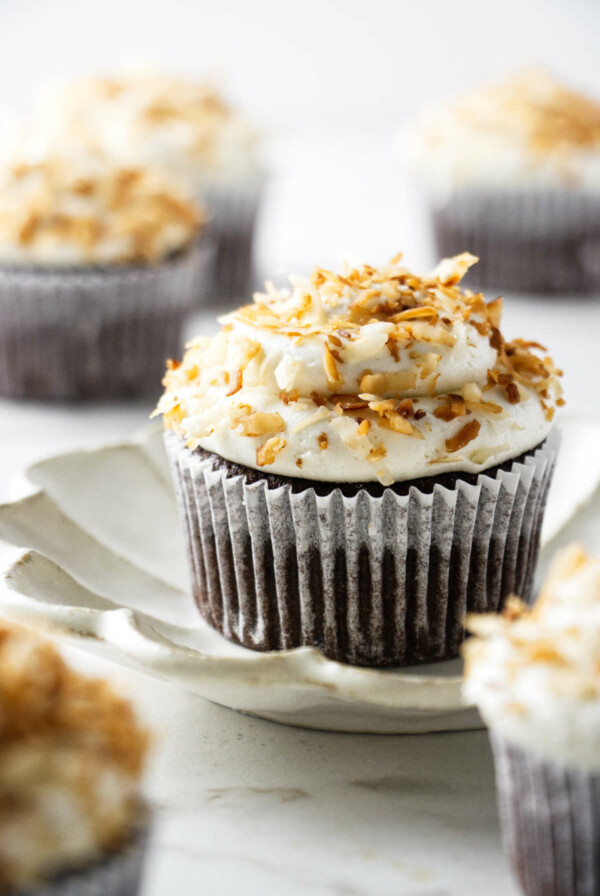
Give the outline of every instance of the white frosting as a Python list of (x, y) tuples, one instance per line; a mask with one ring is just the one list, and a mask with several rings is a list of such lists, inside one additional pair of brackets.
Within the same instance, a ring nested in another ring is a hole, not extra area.
[(493, 616), (471, 617), (469, 627), (478, 635), (466, 643), (467, 675), (464, 690), (466, 698), (478, 705), (487, 724), (502, 736), (544, 757), (566, 765), (600, 772), (600, 559), (589, 559), (581, 547), (575, 545), (558, 554), (533, 611), (512, 607), (517, 618), (510, 620), (510, 611), (503, 617)]
[(403, 152), (418, 178), (438, 191), (449, 191), (458, 187), (467, 188), (491, 187), (504, 189), (511, 187), (545, 189), (600, 189), (600, 105), (566, 89), (546, 74), (530, 72), (499, 85), (473, 92), (452, 105), (433, 109), (423, 115), (414, 129), (404, 132), (401, 139)]
[(64, 141), (80, 142), (127, 164), (145, 164), (160, 167), (182, 180), (194, 190), (208, 186), (253, 180), (260, 170), (258, 155), (258, 132), (246, 119), (228, 106), (218, 92), (208, 84), (163, 73), (144, 70), (87, 79), (47, 91), (31, 129), (28, 142), (44, 146), (63, 145)]
[[(481, 297), (474, 299), (453, 285), (473, 260), (465, 256), (443, 265), (429, 280), (419, 280), (395, 262), (383, 270), (346, 271), (343, 278), (317, 271), (311, 280), (292, 278), (293, 290), (256, 295), (255, 304), (221, 319), (223, 330), (213, 338), (193, 342), (181, 366), (168, 372), (167, 389), (158, 409), (185, 440), (237, 463), (282, 475), (327, 481), (355, 482), (377, 480), (385, 484), (450, 471), (478, 472), (539, 445), (551, 429), (552, 395), (543, 402), (533, 384), (519, 386), (518, 401), (511, 404), (505, 385), (488, 385), (488, 371), (499, 367), (498, 353), (485, 330), (487, 309)], [(461, 393), (468, 402), (449, 420), (434, 414), (449, 401), (447, 393)], [(473, 421), (480, 429), (464, 448), (454, 450), (446, 443)], [(277, 455), (264, 465), (258, 452), (267, 439), (276, 439)], [(436, 309), (434, 317), (396, 318), (393, 312), (411, 316), (415, 307)], [(405, 398), (413, 401), (404, 420), (398, 420), (397, 410)], [(357, 306), (365, 300), (369, 309), (361, 313), (356, 324)], [(328, 349), (338, 374), (326, 367)], [(387, 311), (374, 308), (387, 300)], [(354, 401), (363, 407), (342, 407)], [(553, 378), (551, 392), (558, 387)]]
[(80, 156), (76, 159), (62, 155), (41, 157), (33, 161), (13, 160), (0, 166), (0, 264), (35, 264), (57, 266), (123, 263), (159, 260), (188, 246), (196, 237), (203, 222), (203, 213), (181, 188), (162, 173), (148, 168), (125, 168), (107, 163), (102, 157)]

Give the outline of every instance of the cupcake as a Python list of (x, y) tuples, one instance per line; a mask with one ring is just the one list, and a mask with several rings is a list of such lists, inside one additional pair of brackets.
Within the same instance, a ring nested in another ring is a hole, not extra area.
[(466, 697), (477, 704), (490, 729), (496, 764), (496, 773), (504, 843), (525, 896), (598, 896), (600, 887), (600, 560), (588, 556), (581, 546), (573, 545), (556, 556), (547, 580), (532, 610), (515, 597), (510, 599), (502, 616), (471, 616), (467, 623), (476, 636), (466, 642)]
[(311, 645), (337, 660), (360, 665), (411, 664), (456, 656), (463, 636), (463, 616), (468, 609), (499, 610), (512, 590), (529, 595), (537, 555), (541, 521), (558, 444), (551, 424), (560, 393), (556, 369), (537, 343), (504, 340), (500, 331), (501, 299), (489, 303), (456, 285), (475, 259), (467, 254), (443, 261), (433, 273), (421, 278), (403, 267), (399, 256), (379, 270), (367, 265), (338, 274), (317, 269), (309, 280), (291, 277), (292, 289), (279, 291), (271, 285), (253, 303), (221, 318), (221, 332), (192, 342), (181, 363), (170, 362), (157, 412), (165, 415), (167, 445), (187, 538), (193, 593), (203, 617), (230, 640), (261, 651)]
[(598, 252), (600, 241), (600, 103), (566, 87), (542, 72), (527, 72), (504, 82), (469, 94), (454, 104), (424, 116), (408, 141), (408, 153), (416, 183), (426, 198), (438, 255), (454, 254), (467, 244), (483, 260), (471, 278), (478, 286), (548, 293), (588, 291), (600, 283)]
[(139, 726), (128, 703), (114, 693), (105, 682), (87, 679), (68, 668), (54, 647), (27, 630), (1, 622), (0, 627), (0, 892), (17, 896), (131, 896), (138, 893), (148, 822), (140, 795), (140, 780), (149, 737)]
[(180, 352), (183, 326), (193, 309), (206, 261), (206, 246), (199, 238), (204, 213), (162, 174), (147, 168), (122, 168), (97, 158), (45, 156), (34, 162), (13, 161), (0, 168), (0, 395), (17, 398), (60, 399), (90, 399), (138, 394), (160, 385), (165, 357)]
[(202, 291), (202, 296), (222, 304), (239, 301), (254, 287), (253, 248), (256, 221), (265, 177), (258, 150), (260, 134), (241, 114), (231, 107), (216, 89), (207, 83), (157, 72), (139, 71), (105, 77), (88, 78), (50, 94), (41, 108), (34, 131), (53, 135), (61, 141), (68, 136), (134, 165), (145, 164), (158, 165), (181, 179), (207, 205), (210, 215), (210, 227), (216, 242), (213, 284)]

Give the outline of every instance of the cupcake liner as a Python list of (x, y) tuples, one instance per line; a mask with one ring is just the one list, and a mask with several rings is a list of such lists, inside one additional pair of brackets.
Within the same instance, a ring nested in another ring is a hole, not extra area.
[(582, 770), (567, 768), (539, 757), (497, 735), (492, 734), (503, 841), (517, 877), (526, 896), (600, 896), (600, 775)]
[(207, 187), (202, 191), (201, 199), (210, 212), (209, 229), (216, 243), (211, 277), (202, 288), (200, 294), (200, 301), (218, 305), (237, 303), (248, 300), (256, 286), (256, 276), (253, 252), (257, 219), (266, 178), (262, 175), (237, 186), (233, 183)]
[(213, 461), (189, 450), (173, 432), (165, 436), (185, 530), (193, 593), (202, 616), (228, 639), (256, 650), (278, 650), (308, 645), (317, 647), (327, 656), (356, 665), (405, 665), (456, 656), (464, 636), (463, 621), (466, 611), (498, 611), (509, 593), (516, 592), (526, 600), (531, 599), (542, 517), (559, 441), (555, 431), (536, 450), (495, 475), (480, 474), (475, 485), (459, 480), (453, 489), (436, 484), (429, 495), (414, 486), (402, 497), (389, 488), (378, 498), (361, 489), (355, 497), (344, 497), (338, 488), (321, 497), (310, 487), (295, 492), (290, 485), (268, 488), (264, 479), (250, 484), (243, 475), (228, 476), (226, 470), (213, 468)]
[(147, 826), (138, 830), (128, 843), (119, 850), (107, 854), (91, 866), (67, 872), (44, 884), (25, 890), (18, 889), (12, 896), (137, 896), (140, 891), (144, 862), (149, 836)]
[(580, 190), (460, 190), (442, 200), (430, 200), (429, 208), (438, 257), (448, 257), (467, 250), (481, 259), (470, 273), (466, 282), (504, 290), (532, 291), (548, 293), (587, 292), (600, 285), (600, 195), (586, 194)]
[(177, 356), (181, 349), (183, 326), (195, 306), (198, 287), (206, 269), (210, 245), (203, 240), (184, 253), (157, 265), (105, 268), (36, 269), (0, 268), (0, 395), (17, 398), (60, 399), (90, 399), (139, 394), (160, 388), (166, 358)]

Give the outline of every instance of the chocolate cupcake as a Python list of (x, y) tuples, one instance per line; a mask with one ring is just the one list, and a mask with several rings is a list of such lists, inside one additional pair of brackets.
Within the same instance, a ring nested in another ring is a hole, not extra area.
[(317, 269), (309, 280), (292, 278), (293, 289), (256, 294), (254, 302), (223, 318), (221, 333), (191, 343), (181, 365), (171, 361), (158, 411), (165, 416), (168, 448), (186, 532), (194, 597), (204, 618), (228, 638), (253, 649), (272, 650), (310, 645), (341, 661), (366, 665), (411, 664), (456, 656), (463, 637), (463, 616), (468, 609), (499, 610), (510, 591), (530, 594), (543, 512), (557, 447), (551, 419), (561, 391), (551, 359), (538, 357), (536, 343), (505, 342), (500, 332), (501, 300), (489, 303), (456, 285), (475, 259), (467, 254), (443, 262), (430, 276), (417, 277), (401, 265), (399, 256), (380, 270), (367, 266), (338, 273)]
[(38, 138), (48, 135), (53, 143), (69, 137), (124, 161), (128, 165), (148, 164), (159, 167), (185, 181), (187, 187), (207, 206), (210, 216), (210, 230), (215, 240), (212, 281), (203, 284), (200, 298), (221, 305), (242, 300), (255, 286), (253, 250), (256, 224), (266, 174), (259, 156), (259, 131), (229, 104), (215, 87), (203, 82), (164, 73), (144, 70), (82, 80), (50, 94), (42, 105), (33, 129)]
[(140, 780), (149, 738), (137, 723), (129, 704), (115, 694), (104, 682), (87, 679), (68, 668), (54, 647), (27, 630), (3, 622), (0, 626), (0, 892), (18, 896), (132, 896), (138, 893), (148, 825), (147, 813), (140, 798)]
[(471, 277), (474, 285), (501, 289), (550, 293), (586, 292), (600, 284), (598, 249), (600, 245), (600, 104), (566, 87), (542, 72), (527, 72), (498, 85), (473, 92), (450, 106), (425, 115), (407, 142), (415, 181), (425, 197), (438, 256), (453, 254), (467, 245), (483, 260)]
[(477, 636), (465, 643), (466, 667), (465, 697), (476, 703), (490, 728), (496, 763), (496, 774), (504, 844), (525, 896), (597, 896), (600, 892), (600, 604), (600, 560), (591, 558), (576, 544), (558, 554), (540, 596), (530, 611), (516, 598), (511, 598), (502, 616), (469, 617), (468, 626)]
[(95, 399), (139, 394), (160, 383), (165, 358), (181, 349), (183, 327), (193, 309), (207, 259), (207, 245), (201, 237), (203, 211), (167, 179), (152, 169), (118, 167), (98, 158), (72, 158), (47, 156), (32, 163), (16, 162), (3, 166), (0, 175), (0, 395), (16, 398), (57, 399)]

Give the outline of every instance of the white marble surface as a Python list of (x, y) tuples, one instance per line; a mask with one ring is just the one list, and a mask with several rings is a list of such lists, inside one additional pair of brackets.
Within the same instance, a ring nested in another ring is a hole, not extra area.
[[(511, 896), (516, 893), (500, 846), (495, 810), (492, 763), (485, 732), (405, 737), (327, 734), (283, 727), (236, 714), (139, 674), (86, 658), (85, 667), (114, 677), (135, 700), (144, 718), (157, 734), (149, 771), (148, 792), (157, 807), (155, 835), (142, 896), (191, 896), (200, 892), (270, 896), (310, 894), (326, 896)], [(388, 164), (372, 165), (381, 153), (381, 144), (355, 143), (349, 151), (343, 134), (334, 145), (317, 135), (291, 140), (285, 149), (288, 167), (281, 165), (266, 213), (260, 243), (264, 269), (271, 258), (275, 267), (307, 269), (313, 261), (332, 263), (338, 249), (356, 251), (364, 233), (365, 258), (377, 262), (406, 245), (409, 260), (426, 258), (426, 248), (416, 232), (409, 206), (397, 202), (398, 184), (390, 186)], [(25, 465), (53, 452), (125, 438), (148, 419), (149, 404), (63, 407), (0, 402), (0, 500), (8, 497), (10, 479)], [(565, 383), (570, 412), (599, 417), (597, 381), (600, 300), (526, 300), (514, 298), (507, 301), (505, 332), (546, 342), (567, 372)], [(339, 210), (351, 181), (350, 214), (341, 218)], [(317, 186), (318, 208), (306, 190), (307, 179)], [(315, 254), (315, 246), (327, 247), (324, 255)]]

